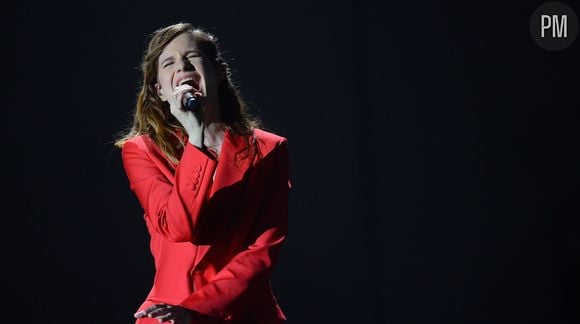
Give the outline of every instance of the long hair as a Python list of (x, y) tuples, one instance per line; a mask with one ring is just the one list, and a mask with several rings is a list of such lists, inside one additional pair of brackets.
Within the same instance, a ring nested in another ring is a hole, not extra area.
[(186, 133), (183, 127), (171, 113), (168, 103), (163, 101), (158, 97), (155, 85), (157, 81), (158, 65), (158, 59), (166, 45), (179, 35), (186, 32), (192, 33), (197, 44), (203, 55), (209, 59), (218, 73), (222, 70), (227, 78), (218, 85), (218, 100), (221, 117), (220, 124), (235, 135), (244, 136), (248, 149), (257, 144), (251, 139), (254, 128), (262, 126), (260, 120), (249, 113), (248, 108), (232, 79), (231, 69), (222, 56), (216, 37), (203, 29), (194, 27), (188, 23), (177, 23), (154, 31), (150, 36), (147, 48), (142, 58), (141, 67), (143, 75), (142, 86), (137, 97), (132, 126), (116, 139), (114, 145), (120, 149), (128, 139), (144, 134), (149, 135), (172, 162), (177, 163), (180, 158), (178, 151), (186, 145), (182, 135)]

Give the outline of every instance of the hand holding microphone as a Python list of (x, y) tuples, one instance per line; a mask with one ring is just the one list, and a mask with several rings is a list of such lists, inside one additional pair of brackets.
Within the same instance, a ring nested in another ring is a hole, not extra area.
[(189, 142), (200, 148), (203, 146), (203, 135), (204, 123), (203, 111), (200, 100), (202, 96), (202, 92), (186, 83), (179, 86), (177, 86), (170, 96), (167, 96), (170, 106), (170, 112), (182, 125), (189, 137)]
[(203, 94), (198, 90), (188, 84), (183, 84), (183, 85), (176, 87), (173, 93), (173, 100), (169, 100), (172, 111), (180, 111), (178, 110), (195, 112), (201, 107), (200, 98)]

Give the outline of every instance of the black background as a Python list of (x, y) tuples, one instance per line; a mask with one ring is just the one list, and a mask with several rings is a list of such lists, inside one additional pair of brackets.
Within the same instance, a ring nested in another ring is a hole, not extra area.
[[(118, 151), (111, 146), (114, 135), (129, 123), (140, 79), (139, 64), (149, 32), (185, 20), (216, 34), (245, 99), (271, 130), (289, 139), (291, 165), (290, 234), (272, 278), (273, 289), (290, 323), (579, 323), (580, 296), (579, 179), (580, 39), (563, 51), (549, 52), (536, 45), (528, 32), (529, 18), (541, 1), (388, 2), (299, 0), (290, 2), (171, 2), (5, 3), (2, 12), (3, 107), (2, 112), (3, 147), (2, 278), (5, 322), (13, 318), (28, 323), (133, 323), (132, 315), (152, 286), (153, 270), (146, 229), (138, 202), (129, 188)], [(579, 14), (577, 3), (567, 2)]]

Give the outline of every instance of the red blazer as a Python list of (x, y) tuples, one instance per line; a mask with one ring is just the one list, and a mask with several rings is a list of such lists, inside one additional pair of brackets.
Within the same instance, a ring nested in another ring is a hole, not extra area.
[[(144, 218), (151, 238), (150, 247), (154, 260), (156, 272), (152, 289), (137, 312), (157, 303), (179, 305), (217, 319), (240, 323), (284, 323), (286, 319), (271, 290), (269, 276), (287, 234), (288, 194), (290, 187), (287, 139), (256, 128), (254, 134), (259, 146), (258, 154), (246, 154), (243, 137), (235, 136), (226, 130), (218, 162), (187, 141), (178, 165), (171, 163), (148, 135), (140, 135), (126, 142), (122, 150), (122, 160), (131, 187), (144, 210)], [(137, 324), (158, 323), (156, 319), (137, 319)], [(213, 321), (193, 321), (199, 323)]]

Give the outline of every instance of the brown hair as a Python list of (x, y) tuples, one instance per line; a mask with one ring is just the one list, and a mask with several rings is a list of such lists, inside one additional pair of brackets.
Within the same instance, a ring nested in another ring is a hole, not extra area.
[(177, 23), (157, 30), (152, 33), (142, 60), (141, 67), (143, 75), (142, 86), (139, 92), (133, 118), (132, 126), (118, 137), (113, 145), (120, 149), (126, 141), (136, 136), (144, 134), (149, 135), (172, 162), (177, 163), (179, 159), (178, 152), (185, 144), (180, 134), (186, 134), (184, 129), (171, 113), (167, 102), (163, 102), (158, 96), (155, 87), (158, 70), (158, 59), (166, 45), (179, 35), (185, 32), (191, 32), (204, 56), (210, 60), (216, 70), (225, 72), (226, 79), (218, 85), (218, 99), (221, 118), (220, 124), (229, 130), (232, 134), (244, 136), (248, 148), (256, 143), (249, 141), (254, 128), (261, 127), (261, 123), (257, 118), (250, 115), (247, 106), (232, 79), (230, 66), (224, 61), (215, 36), (200, 28), (194, 28), (190, 23)]

